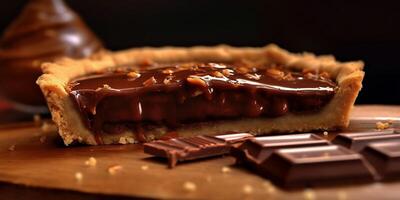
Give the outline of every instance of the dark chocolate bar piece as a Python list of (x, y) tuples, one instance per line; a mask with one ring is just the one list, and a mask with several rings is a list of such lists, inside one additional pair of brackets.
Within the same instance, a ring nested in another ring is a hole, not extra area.
[(175, 167), (178, 161), (185, 161), (222, 155), (229, 153), (231, 146), (242, 142), (248, 139), (254, 137), (250, 134), (246, 133), (238, 133), (236, 134), (232, 134), (213, 136), (197, 136), (185, 138), (177, 138), (166, 140), (160, 140), (144, 144), (144, 152), (155, 156), (168, 158), (169, 163), (169, 167)]
[(337, 144), (358, 152), (362, 150), (365, 146), (372, 142), (389, 141), (397, 140), (400, 141), (400, 134), (394, 132), (394, 130), (384, 130), (380, 131), (363, 132), (357, 133), (342, 133), (335, 137), (332, 141), (333, 144)]
[(328, 146), (308, 147), (299, 148), (281, 149), (275, 151), (264, 161), (259, 165), (259, 173), (265, 176), (281, 186), (291, 188), (293, 187), (316, 186), (338, 184), (373, 181), (375, 178), (372, 170), (366, 165), (364, 160), (361, 155), (357, 153), (340, 146), (332, 145)]
[(288, 135), (270, 136), (256, 137), (245, 141), (243, 144), (236, 148), (232, 148), (231, 155), (235, 157), (237, 163), (251, 166), (253, 168), (257, 168), (254, 166), (265, 160), (275, 149), (284, 148), (288, 148), (303, 147), (312, 146), (329, 145), (330, 143), (326, 140), (314, 134), (310, 134), (296, 134)]
[(363, 151), (361, 152), (368, 161), (375, 169), (378, 174), (382, 180), (392, 180), (400, 178), (400, 141), (394, 142), (382, 142), (372, 143), (365, 147)]

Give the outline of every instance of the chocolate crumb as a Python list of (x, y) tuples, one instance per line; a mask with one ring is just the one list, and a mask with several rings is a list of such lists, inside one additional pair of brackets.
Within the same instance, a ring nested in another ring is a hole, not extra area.
[(157, 81), (154, 77), (153, 75), (152, 77), (143, 82), (144, 87), (145, 86), (149, 86), (153, 85), (157, 83)]

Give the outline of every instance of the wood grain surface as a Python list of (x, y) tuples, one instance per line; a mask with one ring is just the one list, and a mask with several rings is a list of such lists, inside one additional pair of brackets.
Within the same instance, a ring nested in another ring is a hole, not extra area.
[[(274, 186), (266, 179), (254, 174), (247, 170), (234, 165), (234, 159), (228, 156), (180, 164), (175, 169), (168, 169), (163, 160), (157, 159), (143, 153), (141, 145), (80, 146), (65, 147), (55, 131), (42, 131), (41, 126), (33, 123), (26, 123), (21, 125), (17, 124), (0, 126), (0, 199), (129, 199), (133, 198), (194, 199), (207, 199), (211, 198), (220, 199), (310, 199), (394, 199), (400, 197), (400, 182), (381, 183), (323, 188), (313, 188), (290, 191), (284, 190)], [(354, 107), (353, 118), (374, 117), (386, 117), (400, 119), (400, 106), (388, 106), (371, 105)], [(89, 166), (84, 163), (92, 156), (97, 160), (96, 166)], [(121, 166), (111, 174), (109, 169), (114, 166)], [(82, 179), (76, 178), (77, 173), (82, 175)], [(221, 170), (227, 166), (231, 170)]]

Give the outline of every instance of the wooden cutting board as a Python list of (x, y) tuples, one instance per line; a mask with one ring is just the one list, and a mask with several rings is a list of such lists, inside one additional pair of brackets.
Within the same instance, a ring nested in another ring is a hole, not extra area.
[[(175, 169), (168, 169), (163, 161), (142, 153), (142, 145), (79, 146), (71, 147), (65, 147), (55, 131), (43, 132), (39, 126), (31, 123), (7, 125), (0, 126), (0, 199), (103, 199), (158, 198), (175, 199), (179, 198), (198, 199), (210, 198), (227, 199), (285, 199), (289, 198), (300, 199), (369, 199), (398, 198), (400, 194), (400, 182), (368, 184), (364, 185), (323, 188), (312, 188), (304, 190), (287, 191), (276, 187), (267, 180), (242, 168), (234, 166), (234, 159), (228, 156), (180, 164)], [(388, 117), (400, 119), (400, 106), (358, 106), (354, 109), (353, 117)], [(94, 166), (87, 166), (84, 162), (93, 156), (98, 163)], [(122, 167), (114, 173), (109, 173), (109, 168), (116, 165)], [(77, 174), (82, 174), (81, 179), (77, 178)], [(223, 167), (231, 169), (223, 172)], [(194, 184), (196, 189), (189, 187)]]

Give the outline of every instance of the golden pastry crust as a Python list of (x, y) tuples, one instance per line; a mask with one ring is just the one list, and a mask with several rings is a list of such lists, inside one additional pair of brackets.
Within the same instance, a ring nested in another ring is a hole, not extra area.
[[(320, 112), (309, 114), (288, 114), (284, 116), (275, 118), (253, 118), (224, 121), (216, 121), (190, 124), (175, 131), (181, 136), (189, 136), (201, 134), (215, 134), (232, 131), (239, 132), (249, 132), (255, 134), (267, 134), (273, 132), (291, 132), (317, 130), (317, 129), (328, 130), (346, 127), (349, 122), (349, 115), (356, 98), (362, 86), (362, 80), (364, 76), (362, 61), (338, 63), (333, 56), (316, 56), (310, 53), (294, 54), (280, 48), (274, 44), (259, 48), (245, 47), (234, 47), (223, 45), (212, 47), (197, 46), (188, 48), (174, 47), (152, 48), (139, 48), (110, 53), (102, 53), (88, 59), (74, 60), (65, 58), (53, 63), (46, 63), (42, 65), (43, 74), (37, 81), (47, 101), (53, 120), (57, 124), (60, 134), (66, 145), (70, 144), (75, 141), (93, 145), (97, 145), (94, 135), (85, 127), (68, 94), (67, 86), (70, 81), (76, 77), (96, 72), (100, 72), (112, 67), (147, 63), (151, 62), (162, 63), (191, 62), (195, 61), (204, 62), (222, 62), (249, 61), (253, 63), (272, 64), (277, 64), (293, 69), (302, 70), (325, 71), (338, 83), (338, 91), (330, 102)], [(132, 143), (137, 142), (134, 132), (127, 132), (117, 135), (100, 135), (104, 144), (123, 143)], [(166, 133), (166, 127), (160, 127), (145, 132), (146, 140), (156, 139)]]

